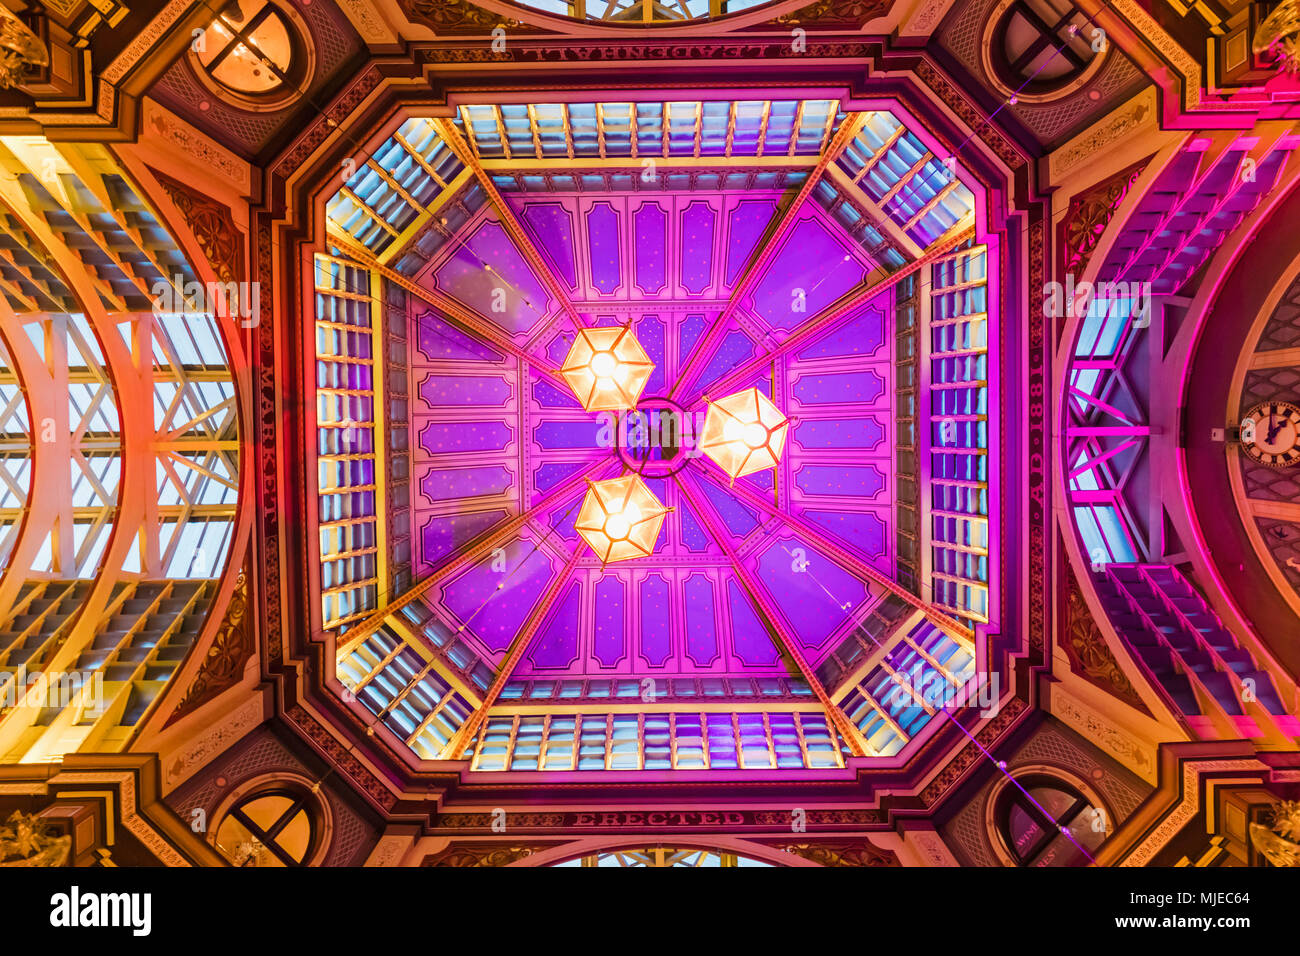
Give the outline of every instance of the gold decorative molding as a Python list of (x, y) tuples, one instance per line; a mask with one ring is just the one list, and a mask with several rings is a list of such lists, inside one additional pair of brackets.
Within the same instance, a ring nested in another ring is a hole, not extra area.
[(899, 29), (899, 34), (904, 36), (927, 35), (931, 34), (952, 7), (954, 0), (931, 0), (927, 3), (923, 1), (909, 18), (903, 22)]
[(210, 762), (260, 724), (264, 718), (264, 702), (261, 693), (256, 693), (225, 718), (209, 724), (206, 730), (195, 736), (187, 738), (181, 747), (169, 754), (160, 754), (160, 761), (163, 769), (165, 788), (171, 789), (197, 770)]
[(1157, 90), (1152, 85), (1088, 130), (1066, 143), (1049, 157), (1050, 178), (1053, 183), (1058, 183), (1066, 173), (1105, 150), (1113, 150), (1116, 143), (1148, 128), (1155, 128), (1157, 119)]
[(1161, 822), (1148, 837), (1117, 864), (1123, 867), (1145, 866), (1199, 811), (1201, 805), (1200, 778), (1206, 772), (1225, 770), (1252, 771), (1267, 771), (1267, 766), (1255, 759), (1236, 759), (1238, 760), (1188, 761), (1182, 766), (1182, 800)]
[(400, 43), (400, 38), (386, 20), (373, 0), (337, 0), (337, 5), (351, 23), (366, 44), (373, 47), (384, 47), (395, 46)]
[(98, 785), (118, 785), (117, 796), (121, 818), (127, 829), (166, 866), (187, 867), (191, 865), (177, 850), (140, 816), (137, 803), (134, 773), (128, 772), (90, 772), (64, 771), (51, 778), (50, 784), (65, 784), (76, 783)]
[(1081, 701), (1069, 693), (1059, 683), (1052, 686), (1050, 712), (1085, 739), (1094, 743), (1131, 770), (1148, 781), (1154, 781), (1156, 774), (1156, 753), (1154, 747), (1119, 729)]
[(202, 170), (207, 175), (218, 176), (242, 195), (249, 195), (251, 180), (250, 166), (233, 153), (170, 112), (152, 99), (146, 98), (143, 103), (143, 128), (156, 134), (183, 154), (187, 162)]
[(1183, 105), (1188, 112), (1200, 108), (1203, 79), (1201, 65), (1189, 54), (1134, 0), (1115, 0), (1112, 7), (1119, 13), (1173, 65), (1183, 81)]

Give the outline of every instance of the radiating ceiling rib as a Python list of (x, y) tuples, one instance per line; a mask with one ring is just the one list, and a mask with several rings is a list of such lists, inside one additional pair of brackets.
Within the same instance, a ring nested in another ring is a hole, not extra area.
[[(475, 174), (481, 187), (496, 210), (502, 225), (537, 277), (561, 306), (575, 329), (582, 329), (586, 324), (569, 298), (567, 290), (554, 275), (548, 264), (539, 252), (512, 209), (504, 200), (491, 177), (483, 168), (464, 138), (450, 120), (434, 120), (443, 139)], [(538, 158), (541, 158), (540, 140), (538, 142)]]
[(770, 350), (741, 363), (711, 387), (720, 394), (727, 394), (737, 388), (781, 357), (808, 344), (815, 336), (869, 302), (878, 295), (934, 261), (952, 255), (952, 245), (975, 235), (973, 227), (966, 227), (963, 232), (939, 245), (934, 246), (930, 252), (874, 283), (848, 294), (799, 327), (778, 345)]
[[(702, 366), (712, 355), (717, 344), (726, 332), (729, 321), (742, 300), (761, 277), (796, 222), (805, 201), (810, 196), (828, 165), (838, 157), (839, 152), (856, 134), (862, 114), (848, 114), (828, 148), (824, 150), (794, 197), (773, 219), (733, 289), (728, 301), (692, 351), (667, 396), (670, 400), (678, 396), (680, 389), (691, 384)], [(765, 108), (763, 129), (766, 130), (767, 113)], [(760, 140), (759, 155), (763, 151)]]
[(899, 140), (906, 130), (905, 125), (899, 124), (889, 135), (880, 147), (852, 178), (853, 183), (858, 183), (873, 171), (888, 153), (895, 143)]
[(902, 227), (903, 232), (907, 233), (913, 228), (928, 214), (955, 190), (961, 183), (954, 178), (917, 211)]
[(610, 457), (602, 456), (564, 479), (534, 504), (515, 517), (504, 521), (476, 543), (462, 548), (447, 562), (416, 583), (404, 593), (392, 599), (345, 632), (345, 642), (337, 647), (336, 658), (343, 659), (379, 628), (388, 617), (416, 600), (450, 575), (474, 563), (500, 545), (517, 535), (530, 521), (551, 509), (594, 473), (611, 465)]
[(779, 610), (771, 602), (767, 591), (737, 554), (726, 531), (717, 527), (713, 510), (704, 506), (694, 495), (689, 478), (679, 473), (673, 476), (674, 482), (698, 519), (702, 521), (717, 545), (722, 549), (731, 563), (731, 569), (766, 620), (771, 631), (777, 638), (782, 652), (796, 667), (825, 710), (827, 717), (836, 727), (855, 756), (867, 756), (869, 747), (859, 730), (830, 698), (814, 670), (800, 650), (797, 637), (790, 633)]
[(561, 571), (555, 576), (529, 614), (512, 643), (480, 705), (459, 729), (444, 751), (445, 759), (461, 759), (467, 746), (471, 742), (499, 697), (508, 680), (529, 646), (555, 600), (559, 597), (570, 580), (579, 561), (588, 551), (587, 545), (579, 538)]
[(559, 369), (540, 356), (518, 345), (490, 321), (460, 304), (457, 300), (419, 284), (374, 258), (367, 249), (331, 223), (327, 228), (328, 238), (354, 260), (348, 265), (359, 265), (377, 273), (469, 329), (486, 343), (519, 359), (558, 386), (567, 387)]
[(889, 239), (893, 244), (910, 259), (918, 259), (923, 253), (921, 247), (907, 234), (906, 230), (911, 224), (903, 228), (891, 217), (855, 182), (851, 180), (837, 164), (831, 164), (826, 170), (825, 175), (835, 188), (866, 213), (870, 224)]

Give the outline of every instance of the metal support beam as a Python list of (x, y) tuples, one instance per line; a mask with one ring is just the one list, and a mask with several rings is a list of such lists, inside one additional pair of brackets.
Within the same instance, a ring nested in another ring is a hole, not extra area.
[(756, 247), (756, 252), (741, 275), (727, 302), (713, 323), (690, 353), (689, 357), (668, 394), (669, 400), (677, 397), (680, 390), (690, 384), (713, 352), (714, 348), (726, 331), (728, 322), (742, 300), (751, 290), (777, 253), (796, 222), (800, 211), (827, 168), (857, 134), (865, 114), (853, 113), (846, 117), (829, 145), (824, 149), (799, 190), (786, 207), (779, 212)]
[(783, 652), (795, 665), (825, 710), (828, 720), (836, 727), (854, 756), (866, 756), (870, 748), (859, 730), (831, 699), (810, 664), (800, 651), (797, 639), (787, 630), (779, 611), (772, 605), (765, 588), (761, 585), (736, 553), (725, 530), (716, 527), (711, 509), (704, 507), (694, 495), (687, 478), (680, 473), (674, 476), (675, 483), (691, 507), (692, 511), (706, 526), (715, 540), (726, 553), (741, 584), (769, 623), (772, 633), (776, 635)]
[[(777, 346), (740, 364), (712, 387), (721, 395), (726, 394), (783, 356), (806, 345), (818, 334), (910, 275), (914, 274), (933, 262), (951, 255), (951, 246), (975, 234), (972, 226), (941, 246), (937, 245), (927, 254), (878, 281), (846, 295), (798, 328)], [(685, 402), (684, 407), (694, 402)]]
[(608, 466), (618, 458), (602, 457), (564, 480), (535, 504), (514, 518), (506, 521), (481, 540), (458, 551), (453, 558), (399, 596), (374, 611), (345, 633), (346, 640), (336, 648), (336, 660), (344, 658), (382, 626), (385, 619), (411, 603), (452, 574), (471, 564), (520, 532), (527, 523), (559, 502), (577, 486), (583, 484), (592, 473)]
[(444, 759), (460, 759), (482, 725), (521, 658), (526, 651), (552, 604), (560, 595), (564, 587), (570, 580), (577, 563), (588, 549), (586, 543), (580, 539), (560, 572), (551, 583), (530, 613), (511, 645), (480, 705), (444, 748)]
[[(586, 325), (569, 298), (567, 290), (556, 277), (507, 203), (467, 142), (450, 119), (434, 119), (440, 135), (466, 166), (473, 170), (481, 187), (497, 211), (503, 227), (536, 275), (568, 316), (575, 329), (581, 330)], [(537, 137), (535, 116), (530, 105), (530, 125), (534, 131), (537, 159), (542, 160), (540, 141)]]

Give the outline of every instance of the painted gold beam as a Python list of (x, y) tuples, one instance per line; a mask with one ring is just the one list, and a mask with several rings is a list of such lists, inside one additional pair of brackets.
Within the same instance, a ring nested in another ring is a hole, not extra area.
[(713, 537), (731, 560), (733, 570), (743, 587), (765, 618), (780, 643), (782, 651), (796, 666), (824, 709), (828, 719), (837, 729), (854, 756), (866, 756), (871, 748), (859, 729), (832, 700), (818, 678), (814, 669), (801, 652), (796, 638), (788, 632), (779, 611), (772, 604), (764, 587), (756, 581), (751, 571), (736, 554), (728, 535), (723, 531), (715, 527), (711, 509), (705, 507), (695, 498), (689, 480), (680, 474), (674, 476), (675, 483), (690, 505), (694, 514), (709, 528)]
[(576, 544), (564, 567), (555, 577), (530, 613), (511, 645), (480, 705), (459, 729), (443, 750), (444, 759), (460, 759), (482, 725), (521, 658), (525, 653), (551, 606), (571, 579), (576, 565), (587, 550), (587, 544), (580, 539)]
[(403, 593), (371, 613), (343, 635), (346, 640), (336, 648), (336, 660), (345, 657), (382, 626), (385, 619), (411, 603), (452, 574), (474, 563), (502, 543), (515, 536), (529, 521), (555, 505), (593, 473), (609, 465), (615, 458), (601, 457), (586, 467), (568, 477), (532, 506), (515, 517), (504, 522), (494, 531), (474, 544), (462, 548), (453, 558)]
[(924, 252), (917, 243), (908, 236), (904, 230), (875, 203), (856, 182), (848, 177), (838, 166), (833, 165), (826, 170), (829, 177), (841, 191), (848, 196), (868, 213), (872, 225), (891, 240), (897, 247), (911, 259), (920, 258)]
[(822, 174), (857, 134), (866, 116), (862, 112), (847, 115), (829, 145), (820, 155), (801, 187), (785, 208), (780, 211), (758, 244), (756, 252), (747, 265), (726, 304), (693, 350), (668, 394), (669, 399), (677, 398), (679, 389), (691, 382), (711, 355), (716, 344), (726, 332), (729, 320), (741, 301), (751, 290), (780, 248), (785, 238), (793, 228), (804, 203), (820, 181)]
[[(567, 290), (554, 275), (511, 208), (506, 202), (474, 152), (450, 119), (433, 119), (441, 136), (466, 166), (474, 171), (480, 185), (500, 216), (501, 224), (535, 273), (571, 320), (575, 329), (582, 329), (585, 324), (570, 299)], [(536, 140), (536, 153), (541, 154), (540, 140)], [(535, 120), (531, 125), (536, 130)]]

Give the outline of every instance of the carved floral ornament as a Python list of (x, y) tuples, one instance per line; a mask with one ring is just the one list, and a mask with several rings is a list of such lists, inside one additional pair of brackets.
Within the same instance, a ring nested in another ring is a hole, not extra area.
[(1257, 823), (1250, 823), (1250, 835), (1252, 843), (1274, 867), (1300, 867), (1300, 801), (1283, 801), (1275, 808), (1272, 829)]
[(36, 816), (15, 811), (4, 825), (0, 825), (0, 867), (48, 867), (61, 866), (66, 863), (71, 847), (71, 836), (53, 836), (48, 826)]
[(48, 52), (37, 36), (8, 8), (0, 4), (0, 88), (7, 89), (19, 85), (30, 67), (40, 68), (49, 65)]
[(1265, 19), (1256, 30), (1252, 45), (1254, 54), (1258, 56), (1268, 54), (1287, 72), (1293, 75), (1300, 74), (1300, 0), (1283, 0)]

